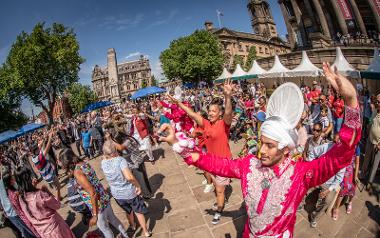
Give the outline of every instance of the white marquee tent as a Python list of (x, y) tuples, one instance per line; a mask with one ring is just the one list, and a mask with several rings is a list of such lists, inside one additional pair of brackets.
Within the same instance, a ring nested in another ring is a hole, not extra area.
[(286, 71), (286, 76), (291, 77), (305, 76), (310, 77), (316, 77), (321, 75), (322, 74), (322, 70), (317, 67), (312, 63), (307, 55), (306, 51), (302, 51), (302, 56), (301, 63), (295, 68), (287, 72)]
[(284, 66), (283, 66), (279, 59), (280, 58), (276, 55), (275, 54), (274, 63), (271, 69), (270, 69), (265, 73), (264, 73), (260, 76), (263, 78), (282, 77), (286, 75), (286, 73), (291, 71)]
[(332, 66), (333, 68), (336, 67), (337, 67), (338, 72), (346, 76), (349, 76), (353, 78), (359, 78), (359, 71), (358, 71), (351, 65), (349, 63), (345, 57), (344, 56), (339, 46), (336, 49), (336, 57), (334, 62)]

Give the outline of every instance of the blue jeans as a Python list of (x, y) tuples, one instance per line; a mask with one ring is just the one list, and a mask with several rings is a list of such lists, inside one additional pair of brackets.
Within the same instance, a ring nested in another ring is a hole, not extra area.
[(334, 132), (337, 133), (340, 131), (343, 121), (343, 118), (334, 118)]
[(27, 238), (35, 238), (35, 236), (25, 224), (18, 216), (14, 216), (16, 217), (8, 217), (8, 218), (13, 225), (19, 230), (22, 235), (22, 237)]

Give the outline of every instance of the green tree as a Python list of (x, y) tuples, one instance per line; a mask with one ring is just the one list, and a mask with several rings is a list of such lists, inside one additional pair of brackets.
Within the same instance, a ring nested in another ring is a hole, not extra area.
[(147, 82), (144, 78), (144, 80), (142, 80), (142, 84), (141, 88), (143, 88), (147, 87)]
[(19, 92), (15, 90), (11, 90), (11, 84), (7, 84), (9, 75), (5, 66), (0, 67), (0, 113), (1, 117), (0, 124), (0, 132), (10, 129), (15, 129), (26, 123), (28, 119), (27, 116), (20, 111), (21, 99)]
[(158, 84), (156, 79), (154, 75), (152, 75), (151, 80), (151, 86), (157, 86)]
[(6, 80), (11, 88), (30, 100), (35, 105), (41, 107), (47, 114), (50, 125), (53, 121), (52, 113), (57, 96), (61, 95), (66, 88), (73, 83), (79, 81), (78, 73), (80, 69), (80, 64), (85, 61), (79, 54), (79, 44), (72, 29), (68, 28), (61, 24), (55, 23), (50, 27), (45, 27), (44, 23), (38, 23), (30, 34), (23, 32), (19, 35), (13, 44), (5, 63), (7, 70), (7, 77), (0, 80)]
[(232, 70), (235, 70), (236, 69), (236, 65), (239, 64), (240, 64), (240, 66), (244, 67), (244, 60), (242, 56), (238, 55), (234, 55), (233, 60), (232, 66)]
[(252, 66), (254, 60), (257, 59), (257, 55), (256, 48), (257, 47), (254, 46), (250, 47), (247, 59), (245, 65), (245, 70), (248, 71)]
[(74, 113), (78, 114), (82, 110), (89, 104), (97, 101), (98, 99), (95, 93), (91, 90), (90, 86), (86, 85), (83, 85), (79, 83), (74, 83), (68, 87), (66, 91), (69, 103)]
[(191, 35), (177, 39), (171, 42), (169, 48), (161, 52), (160, 59), (163, 71), (168, 80), (175, 80), (180, 79), (185, 82), (197, 82), (202, 81), (210, 82), (218, 76), (219, 76), (222, 71), (223, 63), (222, 48), (216, 37), (210, 32), (203, 30), (197, 30)]

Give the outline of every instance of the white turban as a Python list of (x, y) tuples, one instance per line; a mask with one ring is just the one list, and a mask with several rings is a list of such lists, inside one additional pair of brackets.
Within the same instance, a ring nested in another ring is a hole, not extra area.
[(262, 135), (280, 143), (278, 147), (280, 150), (288, 146), (291, 150), (297, 146), (298, 136), (297, 132), (295, 128), (301, 117), (304, 107), (304, 103), (302, 93), (298, 86), (293, 83), (284, 83), (274, 91), (269, 100), (267, 106), (266, 121), (262, 125), (260, 129)]
[(273, 116), (269, 118), (262, 124), (261, 129), (261, 135), (262, 135), (268, 138), (276, 141), (279, 143), (278, 148), (281, 149), (287, 147), (291, 149), (295, 148), (298, 139), (298, 135), (296, 130), (292, 128), (291, 127), (285, 120), (280, 117), (276, 116)]

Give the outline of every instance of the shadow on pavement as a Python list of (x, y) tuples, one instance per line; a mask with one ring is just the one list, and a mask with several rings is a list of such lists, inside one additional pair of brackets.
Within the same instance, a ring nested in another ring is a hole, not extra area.
[(169, 200), (164, 198), (164, 194), (162, 192), (158, 192), (155, 197), (145, 202), (148, 203), (148, 207), (149, 213), (145, 215), (148, 222), (149, 220), (149, 229), (153, 231), (154, 228), (157, 220), (159, 220), (163, 219), (165, 213), (169, 213), (172, 209)]

